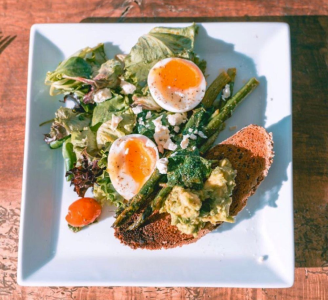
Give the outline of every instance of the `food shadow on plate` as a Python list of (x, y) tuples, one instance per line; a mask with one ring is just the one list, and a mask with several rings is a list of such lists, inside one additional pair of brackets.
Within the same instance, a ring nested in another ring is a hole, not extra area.
[(238, 106), (231, 117), (226, 122), (226, 127), (224, 131), (220, 133), (216, 141), (218, 143), (226, 139), (242, 128), (251, 124), (256, 124), (264, 127), (266, 122), (267, 88), (267, 81), (265, 76), (260, 76), (257, 72), (254, 60), (248, 56), (235, 50), (234, 44), (213, 38), (209, 35), (204, 27), (199, 23), (199, 30), (195, 45), (195, 53), (199, 53), (200, 58), (205, 58), (207, 62), (206, 74), (208, 74), (207, 81), (209, 85), (221, 71), (233, 67), (237, 69), (237, 74), (235, 80), (233, 95), (251, 78), (254, 77), (258, 79), (260, 83), (258, 87), (241, 103)]
[(35, 41), (33, 49), (33, 56), (39, 59), (32, 62), (30, 78), (31, 82), (31, 95), (33, 95), (29, 102), (30, 108), (30, 120), (26, 125), (28, 128), (26, 139), (31, 139), (37, 141), (28, 144), (25, 168), (25, 181), (26, 185), (25, 192), (26, 197), (25, 204), (24, 215), (21, 222), (22, 237), (21, 258), (21, 275), (24, 280), (37, 271), (50, 261), (54, 256), (58, 237), (59, 215), (61, 207), (62, 183), (62, 174), (64, 174), (64, 165), (61, 156), (61, 151), (50, 149), (43, 139), (43, 134), (48, 133), (50, 128), (50, 124), (40, 127), (39, 124), (52, 118), (54, 113), (61, 105), (58, 101), (59, 97), (51, 97), (49, 94), (49, 87), (45, 86), (44, 82), (47, 71), (52, 68), (56, 68), (59, 63), (55, 60), (62, 61), (64, 56), (60, 49), (36, 29), (34, 37)]
[(257, 212), (267, 206), (275, 208), (277, 205), (276, 201), (278, 200), (280, 190), (284, 182), (288, 180), (287, 170), (291, 163), (292, 159), (292, 150), (289, 146), (289, 144), (286, 140), (286, 136), (285, 132), (291, 131), (291, 115), (285, 117), (278, 122), (265, 129), (269, 132), (272, 132), (274, 143), (274, 148), (275, 154), (273, 162), (267, 176), (261, 184), (254, 195), (248, 199), (247, 206), (236, 216), (235, 223), (224, 223), (216, 230), (212, 233), (219, 233), (230, 230), (245, 220), (252, 218)]

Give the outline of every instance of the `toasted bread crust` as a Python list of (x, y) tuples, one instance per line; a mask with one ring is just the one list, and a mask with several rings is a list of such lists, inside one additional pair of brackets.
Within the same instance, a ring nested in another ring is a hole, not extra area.
[[(265, 128), (255, 125), (249, 125), (241, 130), (231, 137), (211, 149), (205, 158), (219, 160), (225, 158), (229, 159), (234, 169), (237, 170), (236, 185), (232, 197), (233, 200), (230, 209), (230, 214), (235, 216), (246, 206), (247, 200), (250, 196), (254, 194), (258, 186), (266, 176), (273, 160), (273, 146), (272, 135), (266, 132)], [(123, 243), (134, 249), (138, 248), (142, 248), (154, 250), (164, 248), (172, 248), (195, 242), (202, 237), (219, 226), (221, 224), (213, 225), (210, 224), (199, 232), (197, 238), (180, 232), (176, 227), (171, 225), (171, 220), (169, 214), (160, 214), (156, 211), (144, 226), (133, 230), (125, 230), (137, 216), (135, 215), (131, 221), (119, 228), (115, 228), (115, 236)]]

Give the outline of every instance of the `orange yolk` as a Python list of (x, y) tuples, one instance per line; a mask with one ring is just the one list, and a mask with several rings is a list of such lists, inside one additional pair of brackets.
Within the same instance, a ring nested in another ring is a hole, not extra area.
[(202, 76), (199, 72), (199, 70), (195, 69), (191, 64), (186, 61), (180, 60), (175, 60), (173, 59), (166, 64), (162, 67), (160, 67), (155, 71), (160, 78), (161, 87), (165, 89), (170, 88), (168, 87), (175, 89), (184, 90), (195, 87), (199, 86), (201, 84)]
[(139, 188), (144, 184), (145, 180), (151, 173), (153, 169), (154, 159), (156, 157), (156, 153), (154, 149), (146, 147), (143, 142), (136, 139), (132, 139), (127, 141), (125, 145), (125, 149), (128, 149), (128, 153), (125, 156), (125, 161), (127, 172), (133, 179), (133, 180), (139, 184)]

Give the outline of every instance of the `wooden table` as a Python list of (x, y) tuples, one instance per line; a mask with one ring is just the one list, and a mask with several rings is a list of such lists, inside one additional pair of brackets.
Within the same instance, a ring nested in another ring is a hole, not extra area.
[[(15, 37), (0, 45), (0, 97), (1, 101), (0, 122), (0, 299), (220, 299), (328, 299), (328, 120), (328, 0), (294, 1), (235, 0), (209, 1), (197, 0), (182, 1), (176, 0), (115, 0), (111, 1), (93, 0), (80, 2), (73, 0), (28, 0), (24, 1), (2, 0), (0, 4), (0, 35)], [(179, 21), (283, 21), (289, 23), (291, 31), (293, 78), (293, 114), (294, 200), (296, 263), (294, 287), (287, 289), (167, 288), (111, 287), (64, 287), (38, 288), (18, 286), (16, 282), (17, 255), (24, 142), (26, 88), (29, 33), (30, 26), (35, 23), (92, 22), (155, 22), (174, 21)]]

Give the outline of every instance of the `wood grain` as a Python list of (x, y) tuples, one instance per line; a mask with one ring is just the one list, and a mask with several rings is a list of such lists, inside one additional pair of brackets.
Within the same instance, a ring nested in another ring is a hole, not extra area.
[[(39, 1), (1, 0), (0, 5), (0, 30), (4, 36), (18, 36), (0, 54), (1, 73), (0, 82), (0, 183), (0, 299), (195, 299), (328, 299), (328, 141), (327, 137), (328, 119), (328, 74), (327, 70), (328, 62), (328, 2), (320, 0), (304, 1), (294, 0), (290, 1), (234, 0), (210, 1), (196, 0), (185, 1), (173, 0), (115, 0), (111, 1), (93, 0), (86, 2), (71, 0), (49, 0)], [(25, 108), (29, 30), (32, 23), (93, 22), (154, 22), (172, 21), (177, 21), (283, 21), (289, 23), (291, 31), (293, 79), (293, 126), (294, 170), (295, 248), (296, 256), (295, 285), (289, 289), (243, 289), (181, 288), (91, 287), (61, 287), (45, 288), (19, 287), (16, 282), (17, 250), (22, 176), (23, 149), (25, 122)]]

